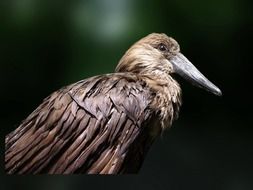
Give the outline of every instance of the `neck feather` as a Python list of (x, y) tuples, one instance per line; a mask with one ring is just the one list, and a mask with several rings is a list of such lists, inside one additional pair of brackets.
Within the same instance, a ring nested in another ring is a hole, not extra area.
[(156, 95), (150, 107), (157, 111), (158, 116), (159, 114), (160, 127), (163, 129), (167, 128), (171, 126), (173, 120), (178, 117), (179, 108), (181, 104), (181, 90), (179, 85), (170, 75), (171, 68), (167, 61), (164, 57), (161, 57), (160, 53), (155, 51), (153, 47), (142, 45), (133, 45), (125, 54), (120, 61), (116, 69), (116, 72), (127, 72), (134, 73), (138, 75), (145, 81), (148, 86)]
[(143, 77), (147, 84), (150, 88), (156, 95), (150, 107), (157, 111), (158, 116), (159, 114), (160, 124), (162, 130), (171, 127), (173, 120), (177, 119), (179, 112), (180, 107), (182, 102), (181, 101), (181, 89), (178, 83), (169, 75), (168, 74), (165, 78), (152, 75), (145, 75)]

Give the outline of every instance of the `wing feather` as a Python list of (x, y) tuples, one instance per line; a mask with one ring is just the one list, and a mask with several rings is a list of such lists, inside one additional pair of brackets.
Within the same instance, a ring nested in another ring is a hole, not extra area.
[[(5, 167), (7, 173), (59, 173), (97, 173), (104, 174), (121, 173), (128, 170), (130, 162), (127, 158), (131, 155), (143, 149), (142, 147), (147, 145), (139, 144), (139, 139), (145, 139), (150, 142), (152, 141), (145, 129), (149, 127), (147, 124), (153, 117), (154, 113), (149, 106), (153, 98), (149, 88), (141, 83), (139, 78), (133, 74), (126, 76), (123, 74), (111, 74), (91, 78), (81, 81), (67, 87), (60, 89), (44, 100), (42, 104), (24, 120), (18, 128), (6, 137), (5, 154)], [(134, 155), (143, 158), (144, 153)]]

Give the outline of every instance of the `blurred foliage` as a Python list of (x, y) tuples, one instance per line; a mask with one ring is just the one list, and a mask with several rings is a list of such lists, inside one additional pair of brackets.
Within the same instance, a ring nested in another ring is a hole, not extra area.
[[(157, 141), (151, 150), (144, 165), (140, 175), (132, 178), (131, 183), (127, 180), (121, 179), (121, 181), (108, 180), (112, 188), (114, 182), (116, 187), (122, 182), (128, 182), (120, 189), (138, 188), (155, 189), (208, 189), (253, 189), (252, 174), (253, 168), (252, 164), (253, 154), (252, 149), (253, 141), (251, 135), (253, 131), (250, 117), (252, 113), (250, 66), (252, 61), (251, 52), (253, 25), (253, 1), (247, 0), (209, 0), (205, 1), (197, 0), (188, 1), (184, 0), (171, 1), (159, 0), (155, 1), (139, 0), (75, 0), (71, 1), (53, 0), (11, 0), (1, 2), (0, 18), (1, 58), (0, 64), (1, 106), (1, 134), (6, 134), (18, 126), (19, 122), (41, 103), (42, 99), (55, 90), (63, 86), (87, 77), (104, 73), (113, 72), (118, 61), (131, 44), (148, 34), (154, 32), (163, 32), (173, 37), (180, 43), (182, 52), (212, 81), (222, 89), (224, 96), (220, 99), (190, 85), (178, 77), (182, 87), (184, 104), (181, 111), (179, 121), (175, 122), (173, 129), (164, 134), (162, 139)], [(27, 189), (34, 189), (36, 182), (43, 189), (58, 189), (84, 187), (88, 184), (94, 188), (103, 187), (104, 181), (95, 179), (90, 177), (83, 182), (83, 177), (78, 179), (71, 177), (69, 182), (58, 179), (54, 181), (49, 177), (41, 181), (37, 180)], [(12, 179), (8, 178), (7, 183), (2, 184), (4, 189), (10, 187), (18, 189), (23, 180), (12, 184)]]

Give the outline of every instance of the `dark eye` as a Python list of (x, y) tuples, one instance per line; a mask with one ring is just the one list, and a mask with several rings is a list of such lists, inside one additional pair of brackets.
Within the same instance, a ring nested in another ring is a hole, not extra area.
[(158, 45), (158, 49), (161, 51), (167, 51), (167, 46), (164, 44), (162, 43)]

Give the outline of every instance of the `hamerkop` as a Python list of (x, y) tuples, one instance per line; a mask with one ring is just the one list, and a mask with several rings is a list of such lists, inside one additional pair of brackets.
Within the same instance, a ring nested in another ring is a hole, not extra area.
[(171, 74), (176, 73), (192, 83), (216, 95), (221, 95), (221, 91), (197, 70), (194, 66), (180, 51), (178, 43), (172, 38), (164, 34), (153, 33), (136, 42), (125, 54), (119, 62), (114, 73), (88, 78), (58, 90), (45, 99), (42, 104), (23, 121), (18, 128), (6, 136), (5, 143), (5, 169), (8, 174), (37, 174), (41, 173), (58, 174), (86, 173), (91, 174), (110, 174), (135, 173), (139, 171), (145, 156), (153, 142), (163, 130), (170, 128), (173, 120), (177, 118), (181, 102), (181, 88)]

